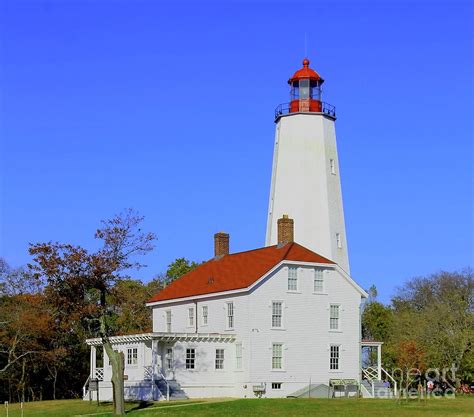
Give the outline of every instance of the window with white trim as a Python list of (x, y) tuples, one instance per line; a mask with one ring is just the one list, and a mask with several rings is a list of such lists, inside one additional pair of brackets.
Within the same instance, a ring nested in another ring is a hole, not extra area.
[(297, 267), (291, 266), (289, 267), (288, 268), (288, 291), (297, 291), (298, 287)]
[(138, 348), (128, 348), (127, 351), (127, 365), (137, 365), (138, 363)]
[(194, 313), (194, 308), (192, 307), (188, 309), (188, 326), (190, 327), (194, 327), (195, 320)]
[(216, 370), (220, 370), (224, 369), (224, 349), (216, 349), (215, 364), (215, 368)]
[(336, 233), (336, 244), (338, 249), (341, 249), (342, 247), (342, 242), (341, 235), (340, 233)]
[(337, 304), (331, 304), (330, 307), (330, 330), (338, 330), (340, 327), (340, 306)]
[(340, 349), (340, 345), (331, 345), (330, 348), (330, 370), (339, 370)]
[(173, 368), (173, 348), (170, 347), (166, 349), (166, 367), (169, 371), (170, 370)]
[(282, 326), (282, 302), (280, 301), (273, 301), (272, 304), (272, 327), (275, 328), (281, 328)]
[(331, 174), (336, 175), (336, 170), (335, 161), (334, 159), (330, 159), (330, 170)]
[(193, 348), (187, 348), (186, 351), (186, 360), (185, 365), (186, 369), (195, 369), (196, 350)]
[(172, 314), (171, 310), (167, 310), (169, 311), (166, 311), (166, 330), (169, 334), (172, 330)]
[(313, 291), (316, 292), (323, 292), (324, 290), (324, 270), (321, 268), (315, 268), (314, 271), (314, 287)]
[(208, 306), (202, 306), (202, 323), (203, 325), (207, 325), (208, 323)]
[(272, 369), (282, 369), (283, 349), (283, 345), (280, 343), (273, 343), (272, 346)]
[(233, 329), (234, 327), (234, 306), (233, 302), (229, 302), (228, 304), (227, 302), (227, 329)]
[(235, 345), (236, 361), (236, 369), (240, 370), (241, 368), (242, 370), (242, 343), (238, 343)]
[(272, 390), (279, 390), (281, 389), (282, 383), (279, 383), (273, 382), (271, 386), (272, 386)]

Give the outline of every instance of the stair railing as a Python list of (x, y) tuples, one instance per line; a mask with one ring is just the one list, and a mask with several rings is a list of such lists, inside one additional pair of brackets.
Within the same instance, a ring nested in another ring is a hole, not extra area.
[(87, 388), (89, 384), (90, 379), (90, 375), (89, 375), (85, 383), (84, 384), (82, 390), (83, 388), (83, 400), (86, 397), (88, 389)]
[(365, 369), (363, 368), (362, 370), (363, 374), (366, 378), (366, 380), (370, 383), (371, 387), (371, 390), (372, 398), (375, 398), (375, 394), (374, 381), (373, 383), (374, 377), (372, 371), (371, 373), (372, 368), (368, 367), (370, 368)]
[(381, 368), (382, 372), (392, 381), (394, 389), (394, 396), (397, 397), (398, 390), (397, 387), (397, 383), (395, 379), (383, 368)]
[(170, 388), (169, 384), (164, 375), (160, 367), (158, 367), (158, 371), (163, 381), (165, 382), (166, 386), (166, 400), (169, 401), (170, 399)]

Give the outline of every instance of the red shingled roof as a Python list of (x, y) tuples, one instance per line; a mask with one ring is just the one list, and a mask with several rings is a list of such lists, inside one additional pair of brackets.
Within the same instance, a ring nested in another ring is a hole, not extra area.
[(271, 246), (244, 252), (226, 255), (220, 258), (213, 258), (176, 280), (152, 297), (148, 302), (154, 302), (215, 293), (246, 288), (251, 285), (283, 260), (332, 264), (333, 262), (296, 243), (289, 243), (282, 246)]

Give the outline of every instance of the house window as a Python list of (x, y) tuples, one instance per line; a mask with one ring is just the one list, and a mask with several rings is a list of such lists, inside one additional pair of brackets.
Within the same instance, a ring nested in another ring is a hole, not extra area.
[(335, 163), (334, 159), (330, 159), (330, 170), (331, 174), (336, 175), (336, 170)]
[(273, 382), (272, 385), (272, 390), (280, 390), (282, 385), (283, 384), (279, 382), (277, 383), (278, 382)]
[(166, 351), (166, 368), (169, 370), (171, 370), (173, 366), (173, 349), (171, 348), (167, 348)]
[(228, 302), (230, 303), (227, 303), (227, 328), (229, 329), (233, 329), (234, 327), (234, 305), (232, 302)]
[(338, 330), (340, 326), (340, 306), (336, 304), (331, 304), (330, 307), (330, 330)]
[(127, 351), (127, 365), (137, 365), (138, 363), (138, 349), (136, 348), (128, 348)]
[(315, 268), (314, 271), (314, 292), (323, 292), (324, 286), (324, 278), (323, 273), (324, 273), (323, 269), (319, 268)]
[(272, 327), (275, 328), (281, 328), (282, 326), (282, 302), (278, 301), (274, 301), (273, 303), (272, 301)]
[(203, 325), (207, 325), (208, 323), (208, 306), (202, 306), (202, 323)]
[(172, 326), (172, 320), (171, 311), (169, 310), (167, 311), (166, 312), (166, 330), (169, 334), (171, 332)]
[(224, 349), (216, 349), (215, 366), (215, 370), (224, 369)]
[(341, 249), (342, 247), (342, 241), (340, 233), (336, 233), (336, 244), (338, 249)]
[(186, 351), (186, 364), (185, 362), (186, 369), (195, 369), (195, 363), (196, 353), (194, 348), (187, 348)]
[(297, 291), (298, 286), (297, 273), (297, 267), (292, 267), (292, 266), (288, 268), (288, 290), (291, 291)]
[(283, 345), (280, 343), (273, 343), (272, 348), (272, 369), (282, 369), (282, 363)]
[(189, 308), (188, 311), (188, 326), (190, 327), (194, 327), (194, 308)]
[(340, 346), (338, 345), (331, 345), (330, 348), (330, 370), (338, 370), (339, 368), (339, 360)]
[(236, 355), (236, 369), (242, 369), (242, 345), (241, 343), (237, 343), (235, 346), (236, 350), (235, 349)]

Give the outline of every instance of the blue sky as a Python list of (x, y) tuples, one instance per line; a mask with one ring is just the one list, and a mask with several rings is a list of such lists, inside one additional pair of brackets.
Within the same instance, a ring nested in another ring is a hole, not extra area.
[(313, 66), (325, 79), (324, 100), (338, 107), (336, 126), (352, 276), (365, 288), (376, 283), (381, 299), (387, 301), (397, 286), (412, 276), (473, 266), (473, 63), (472, 3), (452, 1), (390, 2), (262, 2), (56, 1), (5, 1), (1, 5), (1, 204), (0, 254), (14, 267), (29, 262), (28, 243), (49, 240), (75, 243), (94, 248), (93, 233), (100, 221), (130, 206), (146, 216), (145, 228), (158, 234), (156, 250), (145, 259), (149, 267), (135, 275), (146, 281), (179, 256), (202, 261), (212, 256), (214, 231), (225, 230), (231, 234), (231, 251), (247, 250), (264, 244), (274, 133), (273, 110), (280, 103), (288, 101), (287, 79), (302, 63), (307, 33), (307, 54)]

